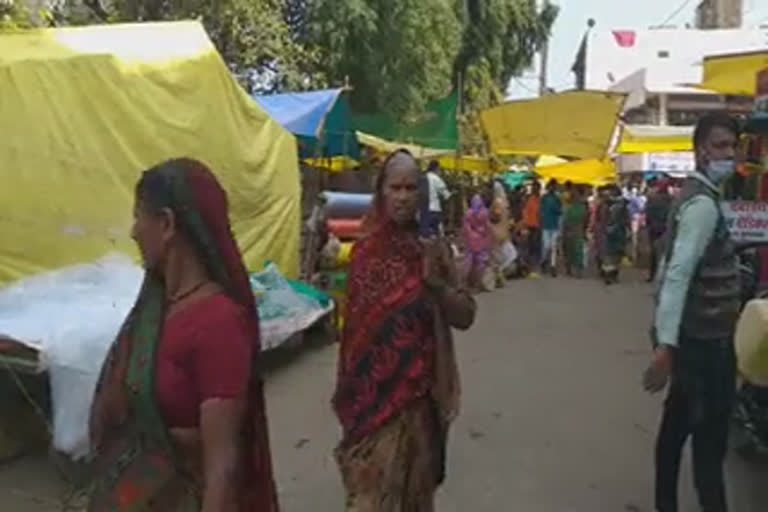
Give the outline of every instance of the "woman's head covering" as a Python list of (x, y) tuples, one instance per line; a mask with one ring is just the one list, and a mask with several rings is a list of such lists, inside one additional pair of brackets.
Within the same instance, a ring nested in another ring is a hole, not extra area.
[(482, 251), (490, 248), (491, 239), (490, 238), (491, 227), (490, 220), (490, 214), (482, 198), (479, 194), (475, 194), (471, 200), (470, 207), (465, 213), (463, 220), (462, 232), (465, 244), (473, 251)]
[[(362, 229), (364, 233), (369, 234), (379, 229), (388, 223), (384, 194), (384, 185), (390, 166), (396, 158), (406, 158), (411, 160), (418, 169), (418, 163), (408, 149), (401, 148), (389, 154), (384, 161), (375, 183), (374, 195), (371, 207), (364, 219)], [(426, 177), (420, 174), (419, 178), (420, 195), (424, 195), (424, 188), (428, 186)]]
[[(155, 445), (168, 447), (167, 429), (154, 400), (154, 361), (165, 314), (165, 290), (161, 277), (148, 272), (137, 302), (127, 319), (104, 367), (93, 406), (91, 421), (96, 450), (111, 441), (123, 445), (127, 443), (134, 456), (141, 451), (130, 445), (129, 435), (152, 440)], [(196, 250), (211, 276), (237, 304), (247, 311), (255, 360), (260, 352), (260, 335), (257, 310), (241, 254), (230, 229), (227, 195), (211, 171), (201, 162), (186, 158), (167, 161), (146, 171), (137, 185), (137, 194), (148, 197), (155, 207), (169, 208), (173, 211), (181, 231)], [(241, 499), (251, 507), (270, 512), (277, 512), (277, 502), (270, 455), (264, 399), (261, 379), (254, 375), (248, 399), (247, 423), (242, 430), (245, 440), (243, 458), (248, 479), (247, 488), (242, 489)], [(110, 439), (109, 429), (119, 433), (120, 439)], [(129, 397), (127, 391), (130, 386), (134, 391)], [(115, 455), (126, 457), (122, 452)]]
[(480, 194), (475, 194), (471, 200), (471, 210), (474, 214), (478, 215), (482, 213), (485, 208), (485, 204)]

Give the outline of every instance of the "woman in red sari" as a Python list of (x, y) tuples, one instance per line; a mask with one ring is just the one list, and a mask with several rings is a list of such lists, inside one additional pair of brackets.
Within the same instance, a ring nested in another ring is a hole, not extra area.
[(213, 175), (201, 162), (182, 159), (169, 161), (145, 172), (137, 186), (133, 236), (139, 246), (146, 270), (145, 282), (139, 297), (106, 361), (91, 414), (91, 432), (97, 477), (87, 509), (92, 512), (278, 512), (270, 456), (262, 384), (255, 367), (259, 351), (258, 317), (245, 268), (229, 227), (227, 196)]
[(348, 279), (348, 318), (342, 338), (337, 386), (333, 404), (343, 429), (343, 438), (337, 450), (337, 457), (346, 490), (346, 511), (351, 512), (432, 512), (434, 504), (434, 494), (444, 477), (445, 452), (448, 429), (458, 410), (459, 383), (450, 326), (467, 330), (474, 320), (475, 304), (471, 295), (459, 289), (450, 249), (443, 241), (419, 240), (417, 223), (419, 166), (411, 155), (403, 150), (391, 154), (377, 180), (373, 210), (367, 221), (367, 234), (355, 244)]

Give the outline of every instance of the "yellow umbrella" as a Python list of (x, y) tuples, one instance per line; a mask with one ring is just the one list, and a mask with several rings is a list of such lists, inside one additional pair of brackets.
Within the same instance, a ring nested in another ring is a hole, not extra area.
[(509, 102), (481, 112), (481, 120), (493, 153), (505, 155), (516, 154), (528, 155), (555, 154), (578, 158), (603, 158), (608, 151), (618, 117), (623, 107), (626, 96), (619, 93), (591, 91), (572, 91), (540, 97), (536, 99)]

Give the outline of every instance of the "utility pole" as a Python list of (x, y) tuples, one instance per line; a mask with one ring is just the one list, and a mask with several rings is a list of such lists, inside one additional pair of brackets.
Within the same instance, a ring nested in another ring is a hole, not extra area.
[[(544, 96), (549, 93), (547, 71), (548, 67), (549, 47), (549, 38), (547, 38), (543, 44), (540, 53), (540, 65), (539, 90), (539, 95)], [(549, 6), (549, 0), (543, 0), (541, 8), (544, 10)]]

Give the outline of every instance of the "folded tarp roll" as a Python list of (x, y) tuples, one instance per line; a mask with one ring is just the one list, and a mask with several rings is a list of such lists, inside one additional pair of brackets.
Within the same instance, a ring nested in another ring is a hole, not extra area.
[(353, 219), (363, 217), (368, 211), (372, 202), (372, 194), (360, 194), (337, 192), (331, 192), (325, 191), (323, 195), (326, 201), (326, 209), (328, 217), (332, 219)]
[(361, 219), (329, 219), (327, 223), (328, 231), (341, 240), (353, 240), (359, 237), (360, 233), (361, 233), (363, 220)]

